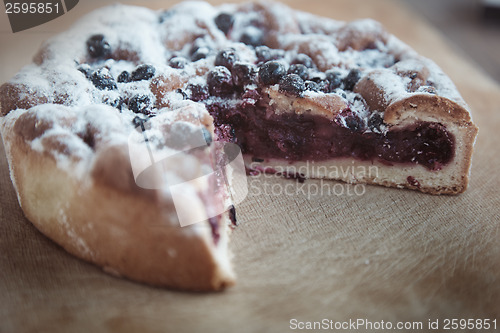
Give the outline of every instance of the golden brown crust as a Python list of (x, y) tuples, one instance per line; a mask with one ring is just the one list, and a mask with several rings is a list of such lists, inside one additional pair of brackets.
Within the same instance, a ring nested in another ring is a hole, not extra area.
[[(149, 284), (187, 290), (205, 291), (222, 289), (234, 283), (234, 277), (230, 271), (225, 270), (214, 254), (214, 248), (211, 232), (207, 226), (200, 228), (174, 226), (170, 220), (175, 211), (172, 202), (161, 200), (149, 190), (150, 195), (143, 195), (146, 190), (137, 188), (130, 174), (120, 175), (120, 171), (131, 162), (108, 159), (102, 163), (113, 163), (112, 168), (118, 175), (115, 181), (100, 173), (111, 169), (97, 166), (94, 170), (93, 180), (79, 180), (58, 168), (53, 155), (32, 150), (21, 133), (4, 128), (3, 135), (8, 147), (9, 164), (12, 177), (18, 191), (20, 203), (27, 218), (43, 233), (65, 248), (68, 252), (102, 267), (107, 271)], [(128, 178), (127, 185), (123, 187), (123, 178)], [(104, 151), (106, 155), (122, 155)], [(114, 151), (120, 148), (109, 148)]]
[(35, 91), (31, 89), (26, 85), (18, 84), (6, 83), (0, 86), (0, 115), (4, 116), (12, 110), (19, 109), (28, 109), (36, 105), (43, 104), (48, 102), (48, 97), (43, 95), (43, 92)]
[(390, 100), (387, 100), (385, 96), (385, 89), (381, 86), (375, 83), (372, 77), (379, 74), (379, 71), (372, 71), (358, 82), (355, 87), (354, 91), (360, 94), (364, 99), (370, 110), (375, 110), (382, 111), (386, 109), (390, 103)]
[(411, 118), (415, 120), (424, 119), (427, 117), (446, 122), (450, 122), (460, 126), (474, 126), (471, 121), (469, 112), (463, 107), (449, 99), (437, 95), (421, 94), (417, 94), (390, 104), (385, 111), (384, 118), (385, 122), (392, 125), (396, 125), (406, 119)]
[(389, 36), (388, 34), (378, 22), (373, 21), (369, 21), (370, 26), (369, 29), (359, 29), (356, 25), (356, 20), (341, 27), (337, 33), (337, 47), (339, 51), (344, 51), (350, 48), (356, 50), (366, 50), (364, 49), (374, 48), (374, 42), (387, 43)]
[(274, 111), (276, 114), (292, 112), (299, 114), (306, 113), (323, 116), (329, 119), (334, 119), (337, 114), (348, 107), (345, 100), (338, 95), (334, 94), (318, 94), (305, 98), (291, 98), (274, 88), (265, 88), (263, 91), (265, 92), (275, 106)]

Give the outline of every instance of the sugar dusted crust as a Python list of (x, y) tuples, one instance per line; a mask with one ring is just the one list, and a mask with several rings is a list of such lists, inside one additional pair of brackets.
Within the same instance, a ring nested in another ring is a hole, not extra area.
[[(70, 134), (45, 135), (38, 144), (32, 145), (33, 140), (40, 139), (39, 133), (27, 124), (33, 120), (27, 112), (17, 110), (21, 115), (4, 117), (1, 127), (12, 176), (20, 204), (26, 216), (40, 231), (63, 247), (67, 251), (85, 260), (95, 263), (109, 273), (154, 285), (186, 290), (206, 291), (223, 289), (234, 284), (234, 274), (230, 266), (227, 245), (229, 235), (226, 226), (229, 222), (227, 213), (221, 219), (221, 236), (215, 246), (210, 225), (198, 224), (181, 228), (178, 224), (173, 202), (159, 191), (142, 189), (136, 185), (133, 177), (126, 145), (106, 145), (87, 155), (71, 155), (76, 148), (72, 146)], [(69, 159), (64, 166), (59, 156), (53, 155), (46, 150), (68, 155)], [(75, 172), (84, 162), (87, 168)], [(58, 112), (57, 107), (48, 111)], [(44, 149), (35, 148), (39, 143)], [(59, 120), (64, 124), (68, 118)], [(43, 132), (48, 131), (42, 123)]]
[[(220, 290), (234, 283), (227, 245), (231, 214), (226, 212), (214, 220), (209, 212), (231, 204), (228, 193), (213, 191), (213, 184), (202, 177), (208, 165), (210, 147), (187, 152), (183, 145), (198, 128), (202, 128), (208, 144), (213, 140), (234, 142), (240, 145), (248, 162), (257, 157), (263, 167), (287, 169), (298, 168), (310, 162), (303, 157), (311, 155), (317, 168), (377, 167), (377, 175), (348, 173), (334, 175), (307, 168), (302, 176), (411, 189), (433, 194), (455, 194), (463, 192), (467, 186), (473, 146), (477, 132), (468, 107), (449, 78), (432, 61), (420, 56), (372, 20), (341, 22), (296, 11), (277, 3), (258, 2), (215, 7), (203, 2), (185, 2), (165, 11), (119, 5), (103, 8), (83, 18), (70, 29), (46, 42), (35, 56), (33, 64), (26, 66), (10, 81), (0, 87), (0, 127), (6, 148), (12, 179), (25, 215), (36, 227), (71, 253), (104, 268), (108, 272), (151, 284), (189, 290)], [(408, 138), (431, 135), (418, 144), (432, 145), (432, 135), (442, 141), (433, 150), (414, 153), (433, 157), (398, 161), (403, 150), (392, 152), (335, 153), (343, 148), (325, 137), (325, 123), (333, 135), (343, 134), (361, 142), (370, 138), (381, 142), (393, 134)], [(130, 155), (129, 138), (139, 129), (147, 137), (154, 153), (174, 155), (162, 171), (149, 175), (154, 188), (139, 186), (133, 168), (134, 162), (145, 162)], [(190, 214), (206, 221), (181, 228), (166, 179), (189, 182), (186, 194)], [(275, 129), (288, 122), (301, 129), (285, 135)], [(317, 155), (300, 152), (301, 143), (310, 143)], [(440, 146), (452, 151), (440, 157)]]

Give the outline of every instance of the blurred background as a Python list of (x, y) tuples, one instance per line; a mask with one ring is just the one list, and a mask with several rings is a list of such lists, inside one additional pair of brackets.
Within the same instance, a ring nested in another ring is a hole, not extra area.
[[(474, 63), (496, 81), (500, 83), (500, 0), (375, 0), (375, 2), (393, 3), (394, 6), (404, 6), (414, 16), (427, 22), (447, 39), (456, 53)], [(3, 10), (0, 14), (0, 83), (6, 81), (17, 72), (22, 65), (28, 63), (42, 41), (51, 35), (66, 28), (80, 16), (95, 8), (116, 2), (108, 0), (81, 0), (77, 7), (61, 17), (55, 20), (31, 29), (13, 34), (6, 15)], [(354, 18), (372, 16), (380, 20), (384, 23), (383, 16), (391, 16), (391, 12), (379, 13), (372, 13), (363, 8), (363, 2), (372, 0), (352, 0), (351, 7), (355, 2), (355, 10), (348, 13), (351, 17), (346, 17), (344, 12), (340, 18), (338, 13), (317, 13), (339, 19), (349, 20)], [(136, 1), (123, 0), (117, 2), (143, 4), (153, 8), (167, 8), (177, 1), (162, 0), (160, 1), (150, 0), (142, 2)], [(304, 8), (304, 3), (297, 0), (281, 0), (293, 7)], [(314, 3), (328, 0), (309, 0), (307, 8), (314, 13)], [(334, 3), (340, 7), (347, 2), (343, 0), (332, 0), (332, 4)], [(235, 2), (230, 0), (225, 1), (213, 0), (212, 3), (229, 2)], [(388, 30), (400, 37), (401, 32)], [(423, 54), (429, 57), (433, 58), (433, 54)], [(411, 41), (405, 40), (411, 46)], [(409, 31), (413, 28), (408, 26)]]
[(500, 0), (401, 0), (405, 5), (417, 15), (420, 15), (450, 40), (454, 45), (458, 51), (475, 62), (485, 71), (498, 82), (500, 82)]

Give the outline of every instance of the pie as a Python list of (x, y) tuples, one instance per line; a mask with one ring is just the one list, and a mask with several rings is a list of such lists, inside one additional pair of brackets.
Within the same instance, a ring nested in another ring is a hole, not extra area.
[[(67, 31), (45, 42), (30, 64), (0, 88), (1, 128), (12, 178), (20, 204), (27, 218), (43, 233), (72, 253), (103, 268), (108, 272), (153, 285), (189, 290), (221, 290), (235, 282), (228, 249), (228, 235), (236, 220), (233, 195), (234, 179), (224, 169), (238, 154), (228, 158), (227, 145), (239, 146), (249, 174), (264, 172), (299, 178), (323, 178), (411, 189), (433, 194), (458, 194), (466, 189), (477, 128), (472, 121), (469, 109), (451, 81), (434, 62), (419, 55), (370, 18), (346, 23), (296, 11), (277, 3), (251, 3), (214, 6), (200, 2), (184, 2), (166, 11), (153, 11), (146, 8), (118, 5), (102, 8), (86, 16)], [(191, 138), (202, 138), (202, 144), (190, 144)], [(358, 173), (359, 167), (377, 171)], [(137, 155), (135, 147), (148, 147)]]

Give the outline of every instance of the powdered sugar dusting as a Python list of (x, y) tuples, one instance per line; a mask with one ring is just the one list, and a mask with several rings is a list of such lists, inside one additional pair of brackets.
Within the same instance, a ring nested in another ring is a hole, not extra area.
[[(466, 106), (450, 79), (431, 61), (419, 56), (405, 44), (385, 31), (379, 23), (369, 19), (346, 23), (295, 11), (283, 5), (262, 2), (242, 4), (228, 4), (216, 7), (204, 2), (183, 2), (168, 10), (155, 11), (140, 7), (117, 5), (106, 7), (85, 16), (72, 28), (45, 43), (34, 64), (26, 66), (9, 83), (25, 87), (18, 96), (22, 101), (37, 98), (45, 104), (31, 109), (41, 118), (54, 123), (53, 127), (31, 143), (33, 150), (42, 151), (51, 149), (46, 143), (51, 138), (64, 137), (71, 154), (65, 154), (54, 150), (58, 163), (63, 168), (72, 168), (71, 155), (76, 156), (81, 165), (78, 169), (82, 177), (93, 152), (103, 145), (124, 144), (140, 122), (148, 122), (152, 127), (151, 133), (162, 143), (169, 136), (167, 132), (180, 126), (170, 126), (174, 122), (209, 118), (207, 108), (217, 105), (223, 108), (238, 107), (241, 95), (219, 96), (208, 82), (209, 73), (214, 67), (219, 50), (232, 49), (238, 55), (237, 64), (249, 66), (256, 73), (267, 59), (260, 59), (256, 46), (267, 45), (270, 51), (277, 53), (269, 59), (282, 62), (287, 72), (296, 63), (308, 65), (305, 82), (332, 87), (320, 92), (308, 90), (299, 98), (309, 98), (316, 94), (335, 94), (343, 98), (351, 111), (365, 123), (373, 112), (383, 113), (385, 109), (372, 109), (359, 92), (344, 82), (353, 69), (359, 71), (359, 81), (368, 78), (380, 89), (384, 107), (415, 94), (437, 94)], [(105, 58), (91, 58), (87, 51), (89, 37), (102, 35), (112, 54)], [(258, 103), (259, 79), (254, 78), (237, 89), (248, 92), (244, 103)], [(153, 78), (131, 78), (138, 67), (144, 64), (154, 67)], [(329, 82), (328, 71), (337, 73), (343, 82), (338, 85)], [(423, 73), (428, 70), (429, 74), (419, 81), (413, 81), (412, 73)], [(64, 121), (69, 113), (76, 119), (70, 124)], [(179, 137), (188, 136), (181, 130), (175, 130)], [(174, 66), (170, 61), (175, 58), (180, 62)], [(11, 112), (12, 118), (20, 112)], [(188, 134), (189, 124), (184, 127)]]

